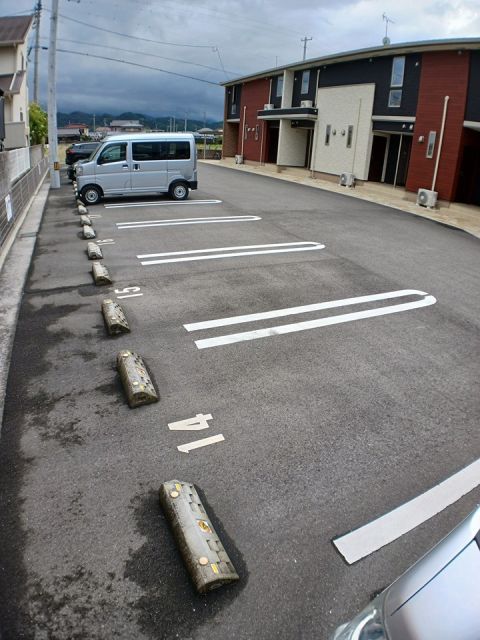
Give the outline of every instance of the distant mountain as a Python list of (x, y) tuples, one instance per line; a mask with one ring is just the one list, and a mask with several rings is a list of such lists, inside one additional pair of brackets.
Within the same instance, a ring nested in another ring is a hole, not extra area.
[[(169, 130), (171, 118), (163, 116), (155, 117), (138, 113), (129, 112), (118, 114), (111, 114), (107, 113), (95, 114), (95, 127), (108, 126), (112, 120), (138, 120), (147, 128)], [(94, 115), (89, 113), (79, 111), (75, 111), (70, 113), (57, 112), (57, 123), (59, 127), (64, 127), (71, 123), (78, 123), (87, 124), (92, 130), (94, 125)], [(195, 131), (206, 126), (213, 129), (222, 128), (224, 122), (207, 120), (205, 124), (204, 120), (187, 119), (187, 130)], [(176, 129), (183, 132), (185, 125), (185, 120), (176, 118)]]

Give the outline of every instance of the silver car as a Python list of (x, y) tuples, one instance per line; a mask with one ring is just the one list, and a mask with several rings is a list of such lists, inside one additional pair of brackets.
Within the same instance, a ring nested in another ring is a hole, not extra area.
[(480, 506), (445, 538), (371, 602), (367, 607), (350, 622), (338, 627), (331, 640), (480, 640)]

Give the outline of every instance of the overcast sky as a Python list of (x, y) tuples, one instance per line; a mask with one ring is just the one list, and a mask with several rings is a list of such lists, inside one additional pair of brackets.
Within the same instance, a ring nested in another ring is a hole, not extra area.
[[(360, 48), (380, 45), (385, 32), (384, 11), (394, 22), (389, 24), (389, 33), (392, 43), (428, 39), (480, 36), (480, 0), (295, 0), (113, 0), (60, 0), (59, 49), (119, 59), (194, 77), (211, 83), (301, 60), (303, 53), (302, 36), (313, 37), (308, 43), (307, 58)], [(71, 53), (58, 53), (58, 109), (64, 112), (75, 110), (118, 113), (131, 111), (184, 118), (187, 111), (190, 118), (218, 120), (223, 117), (223, 88), (193, 79), (183, 78), (153, 70)], [(0, 15), (12, 15), (31, 10), (36, 0), (1, 0)], [(41, 46), (48, 46), (51, 0), (43, 0), (41, 28)], [(47, 51), (40, 51), (41, 104), (46, 104)], [(99, 30), (106, 29), (122, 35)]]

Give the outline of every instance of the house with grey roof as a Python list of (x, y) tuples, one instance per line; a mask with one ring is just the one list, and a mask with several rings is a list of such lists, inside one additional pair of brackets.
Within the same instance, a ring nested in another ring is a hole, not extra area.
[(3, 103), (5, 131), (0, 133), (4, 137), (3, 144), (6, 149), (11, 149), (29, 146), (29, 133), (28, 110), (29, 101), (27, 83), (27, 39), (33, 23), (33, 15), (25, 16), (0, 17), (0, 99)]

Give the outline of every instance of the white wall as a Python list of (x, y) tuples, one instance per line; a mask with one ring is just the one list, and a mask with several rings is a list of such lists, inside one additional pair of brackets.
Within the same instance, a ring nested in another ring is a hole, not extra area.
[[(315, 134), (313, 146), (313, 169), (317, 171), (337, 175), (343, 172), (353, 172), (358, 179), (367, 180), (369, 167), (372, 139), (372, 121), (373, 103), (375, 88), (375, 84), (364, 84), (338, 87), (319, 88), (317, 96), (318, 119), (315, 129)], [(353, 125), (353, 137), (351, 147), (347, 148), (347, 133), (349, 125)], [(325, 145), (326, 125), (331, 125), (330, 145)]]
[(283, 80), (283, 91), (281, 104), (281, 108), (290, 108), (292, 104), (293, 89), (294, 83), (294, 72), (290, 70), (285, 70)]
[(17, 70), (16, 59), (17, 53), (16, 48), (12, 46), (13, 47), (0, 47), (0, 75), (8, 74), (13, 73)]
[(306, 147), (307, 143), (308, 129), (291, 128), (291, 120), (282, 119), (280, 122), (279, 139), (277, 159), (277, 164), (287, 166), (298, 166), (303, 167), (305, 163)]

